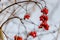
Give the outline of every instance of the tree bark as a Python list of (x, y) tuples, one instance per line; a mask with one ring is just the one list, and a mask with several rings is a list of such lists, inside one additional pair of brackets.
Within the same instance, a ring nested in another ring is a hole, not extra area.
[(3, 36), (2, 29), (0, 29), (0, 40), (4, 40)]

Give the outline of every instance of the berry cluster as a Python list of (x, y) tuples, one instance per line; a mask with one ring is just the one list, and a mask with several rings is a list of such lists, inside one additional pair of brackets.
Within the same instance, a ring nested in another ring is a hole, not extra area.
[(24, 17), (24, 19), (29, 19), (30, 18), (30, 14), (25, 14)]
[(33, 37), (34, 39), (37, 35), (36, 31), (33, 31), (28, 34)]
[(15, 35), (14, 38), (14, 40), (23, 40), (22, 37), (18, 36)]
[(40, 28), (44, 27), (45, 30), (48, 30), (49, 29), (49, 25), (47, 24), (48, 18), (47, 13), (48, 15), (48, 9), (45, 7), (40, 11), (44, 14), (39, 17), (40, 18), (40, 22), (41, 20), (42, 22), (39, 27)]

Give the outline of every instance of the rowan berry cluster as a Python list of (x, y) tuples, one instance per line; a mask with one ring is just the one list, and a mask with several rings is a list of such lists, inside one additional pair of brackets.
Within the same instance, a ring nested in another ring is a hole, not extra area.
[(46, 30), (49, 30), (49, 25), (47, 24), (48, 18), (47, 13), (48, 15), (48, 10), (45, 6), (41, 11), (43, 13), (39, 18), (41, 22), (42, 20), (42, 22), (39, 27), (39, 28), (43, 28), (42, 27)]

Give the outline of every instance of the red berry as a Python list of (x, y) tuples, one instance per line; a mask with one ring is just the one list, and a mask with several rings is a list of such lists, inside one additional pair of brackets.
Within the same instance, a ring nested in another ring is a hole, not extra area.
[(38, 25), (38, 28), (42, 28), (41, 24), (39, 27)]
[(36, 31), (32, 31), (34, 32), (30, 32), (29, 35), (30, 35), (34, 38), (37, 36), (36, 33), (37, 35)]
[(43, 21), (40, 25), (40, 26), (44, 26), (45, 24)]
[(14, 36), (14, 40), (22, 40), (22, 37), (16, 36)]
[(47, 21), (48, 20), (48, 16), (44, 15), (41, 15), (40, 18), (41, 21)]
[(48, 9), (46, 7), (42, 9), (41, 12), (44, 14), (48, 14)]
[(47, 24), (45, 24), (44, 28), (45, 30), (49, 30), (49, 25)]
[(44, 20), (43, 16), (40, 16), (40, 21), (44, 21)]
[(24, 17), (24, 19), (29, 19), (30, 17), (29, 13), (28, 15), (27, 13)]
[(43, 27), (44, 27), (45, 30), (49, 30), (49, 25), (45, 22), (43, 22), (39, 25)]

